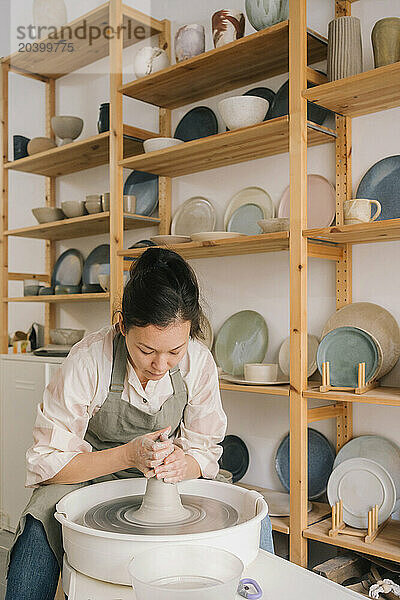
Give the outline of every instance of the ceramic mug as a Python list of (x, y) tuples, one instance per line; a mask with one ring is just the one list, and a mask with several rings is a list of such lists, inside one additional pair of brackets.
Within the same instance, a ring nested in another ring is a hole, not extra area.
[(244, 365), (244, 377), (246, 381), (262, 381), (269, 382), (277, 380), (278, 372), (278, 364), (253, 363), (249, 363)]
[[(377, 200), (363, 199), (354, 199), (344, 202), (344, 223), (347, 225), (362, 223), (366, 223), (374, 221), (378, 218), (381, 212), (381, 204)], [(371, 218), (371, 204), (376, 204), (377, 209), (374, 216)]]
[(232, 42), (243, 37), (245, 29), (245, 19), (244, 14), (236, 10), (226, 9), (221, 9), (212, 15), (212, 30), (214, 46), (216, 48)]

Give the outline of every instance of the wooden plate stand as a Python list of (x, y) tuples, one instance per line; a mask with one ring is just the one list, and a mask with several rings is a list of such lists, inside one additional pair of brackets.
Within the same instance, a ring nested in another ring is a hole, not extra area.
[(370, 382), (366, 383), (365, 377), (365, 373), (366, 363), (359, 363), (358, 368), (358, 385), (356, 388), (352, 387), (339, 387), (331, 386), (330, 381), (330, 363), (325, 361), (322, 365), (322, 384), (320, 387), (320, 392), (337, 391), (345, 391), (352, 392), (356, 394), (362, 394), (366, 392), (379, 386), (379, 382), (375, 380), (371, 380)]
[(336, 504), (332, 506), (332, 529), (329, 530), (329, 537), (335, 537), (341, 534), (364, 538), (364, 542), (367, 544), (371, 544), (386, 526), (390, 521), (390, 517), (385, 522), (378, 526), (378, 518), (379, 508), (376, 504), (368, 513), (368, 530), (362, 530), (353, 528), (346, 526), (343, 520), (343, 500), (339, 500)]

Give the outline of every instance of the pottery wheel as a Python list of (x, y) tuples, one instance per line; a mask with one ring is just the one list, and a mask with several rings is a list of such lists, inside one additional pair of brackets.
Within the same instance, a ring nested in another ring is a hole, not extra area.
[(214, 499), (191, 495), (181, 495), (182, 506), (189, 511), (189, 515), (186, 519), (166, 524), (145, 524), (135, 520), (135, 512), (142, 506), (143, 495), (136, 495), (112, 500), (98, 504), (87, 511), (83, 517), (83, 523), (88, 527), (99, 530), (115, 533), (135, 535), (168, 535), (200, 533), (219, 530), (236, 525), (239, 521), (238, 512), (231, 506), (223, 502)]

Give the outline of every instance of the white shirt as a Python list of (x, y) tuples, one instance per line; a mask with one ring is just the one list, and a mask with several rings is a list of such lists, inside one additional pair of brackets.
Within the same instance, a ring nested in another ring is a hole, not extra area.
[[(91, 445), (84, 440), (89, 420), (99, 409), (106, 399), (110, 382), (113, 358), (113, 340), (116, 328), (105, 328), (87, 336), (73, 348), (61, 367), (45, 390), (42, 403), (38, 405), (36, 420), (33, 433), (34, 444), (26, 453), (27, 465), (26, 487), (34, 487), (51, 478), (78, 454), (92, 451)], [(222, 453), (222, 447), (217, 444), (224, 439), (227, 421), (221, 402), (216, 364), (208, 348), (198, 340), (189, 339), (187, 352), (179, 364), (180, 371), (188, 390), (188, 403), (174, 442), (198, 462), (203, 477), (214, 478), (218, 472), (218, 461)], [(128, 362), (122, 399), (148, 414), (155, 414), (173, 392), (169, 372), (157, 381), (149, 380), (144, 391), (132, 365)]]

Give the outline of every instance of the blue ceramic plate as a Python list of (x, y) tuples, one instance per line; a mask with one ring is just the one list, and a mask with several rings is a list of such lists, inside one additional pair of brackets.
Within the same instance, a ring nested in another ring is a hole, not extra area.
[(81, 284), (84, 261), (82, 254), (77, 249), (70, 249), (61, 254), (56, 263), (53, 269), (51, 284), (52, 289), (57, 285), (68, 285), (77, 286)]
[(215, 114), (209, 107), (201, 106), (191, 110), (182, 118), (177, 127), (174, 134), (175, 138), (186, 142), (210, 136), (218, 133), (218, 122)]
[[(400, 155), (394, 155), (381, 160), (372, 166), (363, 177), (359, 185), (357, 192), (356, 197), (360, 199), (374, 199), (379, 201), (382, 207), (381, 215), (375, 220), (385, 220), (389, 219), (400, 218)], [(372, 217), (375, 213), (376, 209), (373, 205), (372, 210)]]
[(264, 218), (264, 212), (260, 206), (249, 203), (241, 206), (235, 210), (229, 220), (227, 227), (227, 232), (236, 232), (249, 235), (256, 235), (262, 233), (262, 228), (256, 223), (260, 220)]
[(246, 444), (237, 436), (228, 434), (220, 444), (223, 449), (223, 453), (219, 461), (220, 468), (231, 472), (233, 476), (233, 481), (234, 483), (240, 480), (246, 473), (249, 465), (249, 453)]
[[(270, 106), (265, 120), (268, 120), (286, 115), (289, 113), (289, 81), (286, 81), (279, 89), (276, 93), (274, 100)], [(330, 113), (332, 112), (328, 110), (308, 101), (307, 116), (308, 120), (321, 126)], [(309, 83), (308, 87), (314, 87), (314, 84)]]
[(136, 214), (146, 216), (151, 216), (154, 212), (158, 204), (158, 176), (153, 174), (137, 171), (133, 171), (129, 176), (125, 182), (123, 191), (124, 195), (132, 195), (136, 196)]
[[(326, 491), (328, 480), (332, 471), (335, 458), (335, 450), (327, 438), (315, 429), (308, 428), (308, 496), (309, 500), (314, 500), (318, 498)], [(288, 492), (290, 491), (290, 444), (289, 433), (281, 443), (277, 451), (275, 459), (275, 468), (281, 483)]]
[(259, 313), (250, 310), (247, 310), (236, 313), (226, 320), (217, 334), (215, 344), (215, 356), (217, 364), (226, 373), (236, 376), (243, 376), (244, 372), (244, 365), (247, 363), (258, 363), (263, 361), (268, 345), (268, 328), (264, 319)]
[(379, 354), (376, 343), (370, 334), (359, 328), (346, 326), (334, 329), (324, 336), (319, 345), (317, 353), (317, 362), (319, 371), (322, 375), (322, 364), (329, 361), (330, 365), (330, 381), (332, 386), (339, 387), (358, 387), (358, 365), (361, 361), (366, 363), (366, 382), (370, 381), (377, 371), (379, 364)]
[[(100, 292), (104, 291), (99, 284), (98, 276), (101, 265), (108, 264), (110, 263), (110, 246), (106, 243), (95, 248), (89, 255), (84, 264), (83, 273), (83, 283), (84, 285), (82, 289), (83, 293), (87, 293), (99, 291)], [(93, 288), (98, 286), (100, 290)]]

